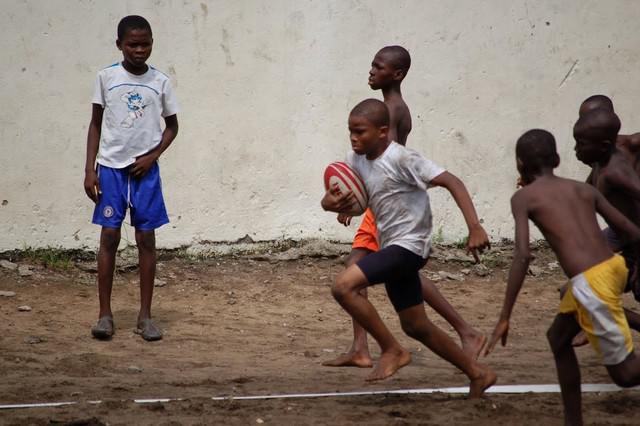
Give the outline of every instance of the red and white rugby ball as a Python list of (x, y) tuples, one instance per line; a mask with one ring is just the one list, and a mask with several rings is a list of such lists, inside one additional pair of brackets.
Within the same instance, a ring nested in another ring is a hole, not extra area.
[(353, 216), (357, 216), (364, 213), (368, 204), (368, 196), (363, 182), (360, 176), (347, 164), (343, 162), (335, 162), (328, 165), (324, 173), (324, 185), (327, 190), (336, 183), (343, 194), (350, 191), (354, 193), (355, 197), (355, 201), (351, 208), (343, 213)]

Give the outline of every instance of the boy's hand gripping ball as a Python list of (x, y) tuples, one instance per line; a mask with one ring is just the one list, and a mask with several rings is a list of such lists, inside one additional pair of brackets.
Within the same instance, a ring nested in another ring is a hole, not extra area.
[(355, 201), (350, 208), (342, 212), (340, 212), (351, 216), (357, 216), (364, 213), (368, 204), (368, 196), (363, 182), (359, 175), (344, 162), (335, 162), (328, 165), (324, 173), (324, 183), (326, 191), (335, 184), (337, 184), (341, 193), (353, 192)]

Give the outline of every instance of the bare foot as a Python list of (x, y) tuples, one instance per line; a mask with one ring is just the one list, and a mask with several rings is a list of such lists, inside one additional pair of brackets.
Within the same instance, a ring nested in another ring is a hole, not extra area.
[(368, 353), (364, 354), (357, 352), (350, 352), (343, 354), (332, 360), (326, 361), (322, 363), (323, 366), (336, 367), (350, 367), (367, 368), (371, 368), (373, 365), (372, 359)]
[(464, 353), (474, 360), (477, 360), (487, 343), (487, 337), (484, 335), (479, 333), (475, 333), (472, 335), (466, 336), (461, 338), (462, 344), (462, 348)]
[(411, 354), (406, 350), (400, 347), (400, 349), (382, 353), (378, 361), (373, 370), (366, 379), (368, 381), (382, 380), (391, 376), (397, 371), (411, 362)]
[(574, 347), (578, 347), (583, 346), (588, 344), (589, 342), (586, 335), (584, 331), (580, 331), (573, 339), (572, 342), (572, 346)]
[(495, 384), (497, 380), (497, 375), (487, 366), (481, 364), (477, 364), (481, 372), (479, 375), (471, 380), (470, 385), (469, 398), (478, 398), (482, 397), (486, 389)]

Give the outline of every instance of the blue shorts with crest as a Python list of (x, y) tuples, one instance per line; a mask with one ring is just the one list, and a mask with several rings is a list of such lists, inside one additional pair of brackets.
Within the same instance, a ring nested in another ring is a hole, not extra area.
[(120, 228), (125, 218), (128, 207), (130, 211), (131, 225), (141, 231), (147, 231), (154, 230), (169, 222), (162, 194), (161, 182), (158, 163), (156, 162), (146, 174), (140, 178), (134, 178), (129, 173), (131, 166), (120, 169), (111, 168), (101, 165), (97, 165), (97, 170), (101, 193), (93, 215), (92, 223), (109, 228)]

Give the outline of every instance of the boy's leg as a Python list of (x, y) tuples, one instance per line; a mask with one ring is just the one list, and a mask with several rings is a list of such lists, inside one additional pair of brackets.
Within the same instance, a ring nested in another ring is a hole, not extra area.
[(99, 305), (99, 318), (98, 322), (92, 329), (92, 335), (99, 339), (109, 339), (114, 333), (113, 315), (111, 308), (111, 297), (117, 249), (120, 241), (121, 234), (120, 228), (112, 228), (102, 227), (100, 238), (100, 245), (98, 253), (98, 283)]
[(162, 193), (160, 173), (157, 161), (143, 177), (130, 179), (130, 204), (132, 225), (136, 228), (135, 233), (139, 256), (141, 305), (138, 317), (138, 323), (136, 332), (148, 341), (160, 340), (163, 334), (151, 319), (151, 304), (154, 287), (156, 260), (155, 229), (169, 222)]
[(564, 417), (566, 425), (582, 425), (581, 398), (581, 380), (579, 366), (572, 343), (573, 338), (581, 331), (580, 327), (573, 314), (558, 314), (554, 320), (547, 333), (548, 340), (553, 353), (556, 365), (556, 369), (561, 391), (564, 409)]
[(640, 332), (640, 314), (637, 313), (631, 310), (625, 308), (624, 310), (626, 318), (630, 328), (639, 332)]
[[(352, 318), (353, 331), (354, 335), (352, 344), (348, 352), (341, 355), (334, 359), (322, 363), (323, 366), (331, 366), (335, 367), (348, 366), (353, 366), (363, 368), (370, 368), (373, 364), (372, 359), (368, 349), (367, 334), (366, 330)], [(346, 262), (347, 268), (356, 263), (367, 255), (372, 251), (364, 248), (353, 248)], [(359, 292), (363, 297), (367, 298), (367, 291), (365, 287)]]
[(411, 359), (410, 353), (402, 347), (390, 332), (371, 303), (359, 292), (370, 284), (363, 272), (357, 265), (353, 265), (339, 274), (332, 288), (332, 293), (337, 302), (350, 314), (355, 321), (362, 325), (367, 332), (377, 341), (381, 348), (381, 357), (371, 373), (366, 380), (379, 380), (393, 375), (397, 370), (410, 363)]
[(162, 333), (155, 324), (151, 321), (151, 305), (153, 293), (156, 267), (156, 258), (155, 231), (144, 231), (136, 229), (135, 233), (136, 241), (138, 247), (140, 276), (140, 309), (137, 322), (137, 331), (145, 340), (150, 341), (158, 340), (162, 338)]
[(631, 352), (623, 362), (613, 366), (609, 365), (606, 366), (610, 376), (619, 387), (632, 387), (640, 384), (640, 358), (636, 356), (634, 352)]
[(447, 334), (432, 323), (427, 317), (423, 305), (419, 304), (405, 309), (398, 312), (403, 330), (406, 334), (422, 343), (442, 358), (450, 362), (464, 372), (470, 378), (470, 391), (469, 396), (473, 398), (481, 396), (485, 390), (496, 382), (497, 377), (491, 369), (477, 362), (462, 350)]
[(447, 301), (432, 281), (424, 276), (420, 276), (423, 297), (426, 302), (455, 329), (461, 340), (463, 351), (476, 360), (487, 342), (486, 336), (469, 325)]

